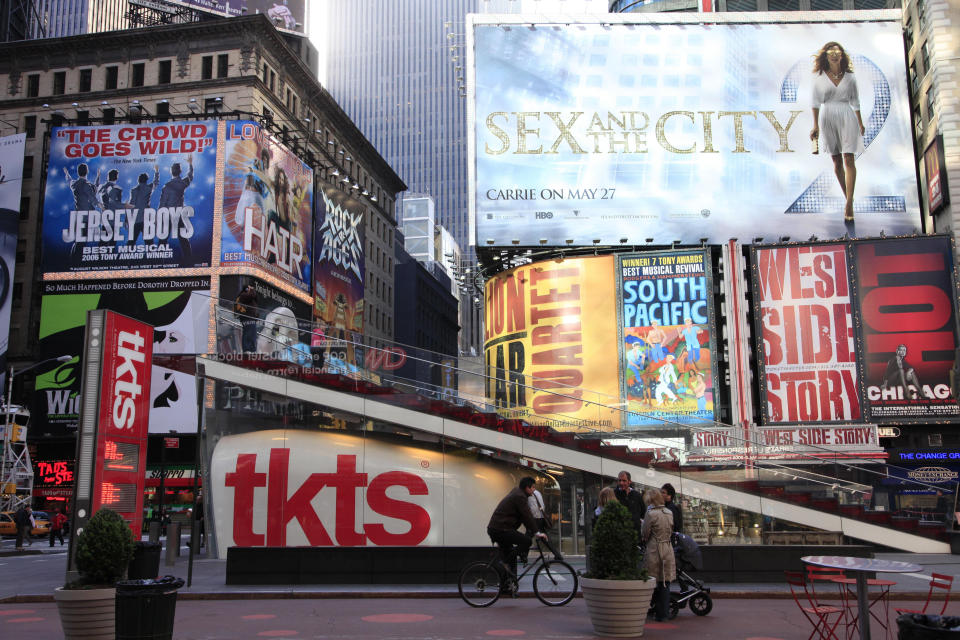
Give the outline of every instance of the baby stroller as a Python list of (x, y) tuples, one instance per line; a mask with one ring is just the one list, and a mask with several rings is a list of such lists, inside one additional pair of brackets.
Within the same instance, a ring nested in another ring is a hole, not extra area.
[(689, 574), (702, 569), (702, 555), (698, 545), (691, 537), (681, 533), (673, 533), (671, 540), (674, 550), (676, 564), (676, 579), (674, 583), (679, 587), (679, 591), (671, 591), (669, 618), (672, 619), (676, 617), (680, 609), (688, 606), (695, 615), (704, 616), (710, 613), (713, 606), (709, 588)]

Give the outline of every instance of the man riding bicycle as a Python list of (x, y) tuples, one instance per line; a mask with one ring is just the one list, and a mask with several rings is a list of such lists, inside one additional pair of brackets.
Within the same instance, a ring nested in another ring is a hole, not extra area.
[[(529, 508), (528, 499), (534, 492), (535, 478), (527, 476), (521, 479), (517, 488), (510, 491), (499, 503), (492, 514), (487, 527), (487, 532), (492, 541), (499, 546), (501, 560), (509, 574), (515, 577), (514, 567), (515, 554), (526, 559), (532, 542), (532, 535), (544, 539), (548, 537), (543, 533), (537, 533), (538, 525)], [(517, 530), (522, 523), (527, 531), (526, 536)]]

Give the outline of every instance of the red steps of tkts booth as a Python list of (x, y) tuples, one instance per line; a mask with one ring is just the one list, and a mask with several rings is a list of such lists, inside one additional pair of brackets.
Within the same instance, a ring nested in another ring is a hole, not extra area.
[[(376, 396), (378, 401), (416, 411), (445, 417), (480, 427), (595, 454), (634, 465), (645, 467), (655, 461), (659, 470), (680, 470), (677, 461), (656, 461), (652, 452), (632, 452), (625, 446), (604, 444), (599, 438), (583, 437), (571, 432), (557, 430), (551, 427), (532, 425), (521, 419), (505, 418), (492, 411), (482, 411), (471, 405), (449, 400), (433, 398), (413, 392), (404, 391), (388, 384), (378, 384), (332, 373), (316, 373), (309, 369), (289, 364), (259, 360), (233, 362), (246, 368), (282, 375), (288, 378), (341, 391)], [(946, 540), (947, 534), (943, 523), (923, 521), (916, 517), (895, 516), (889, 512), (865, 510), (861, 505), (842, 505), (835, 499), (800, 491), (789, 491), (783, 486), (762, 484), (755, 480), (725, 483), (716, 482), (737, 490), (814, 509), (826, 513), (835, 514), (939, 540)], [(412, 388), (400, 383), (398, 387)]]

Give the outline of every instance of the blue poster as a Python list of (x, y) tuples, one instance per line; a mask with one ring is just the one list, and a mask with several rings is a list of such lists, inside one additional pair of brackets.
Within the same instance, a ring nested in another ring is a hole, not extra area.
[(217, 152), (217, 125), (216, 121), (58, 127), (52, 129), (43, 213), (43, 243), (42, 266), (44, 273), (144, 269), (209, 267), (211, 259), (212, 225)]
[(715, 338), (709, 256), (705, 250), (662, 253), (626, 254), (617, 257), (618, 309), (620, 333), (620, 379), (621, 397), (627, 408), (626, 429), (641, 427), (669, 427), (678, 425), (711, 423), (715, 416)]

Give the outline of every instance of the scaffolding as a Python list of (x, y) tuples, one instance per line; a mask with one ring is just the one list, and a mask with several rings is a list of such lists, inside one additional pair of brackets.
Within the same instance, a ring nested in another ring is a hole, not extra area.
[(149, 27), (170, 24), (180, 24), (197, 22), (210, 17), (209, 15), (192, 8), (160, 0), (129, 0), (129, 8), (126, 15), (131, 28)]
[(11, 405), (5, 414), (3, 422), (0, 426), (3, 430), (3, 454), (0, 466), (0, 511), (16, 511), (22, 506), (32, 505), (34, 477), (27, 441), (27, 432), (31, 413), (21, 406)]

